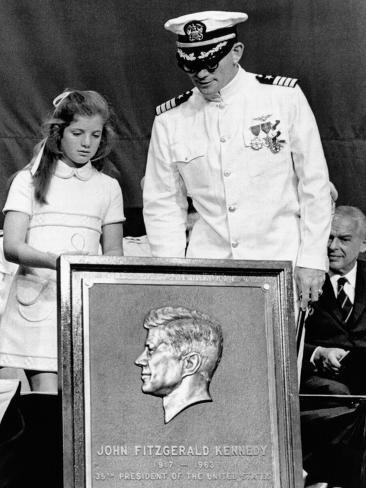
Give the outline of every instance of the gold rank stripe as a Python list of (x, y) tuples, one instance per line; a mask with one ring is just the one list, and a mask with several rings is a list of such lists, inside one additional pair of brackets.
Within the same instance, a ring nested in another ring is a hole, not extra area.
[(192, 90), (189, 90), (183, 94), (171, 99), (156, 107), (155, 111), (157, 116), (183, 103), (192, 95)]
[(159, 115), (175, 107), (176, 105), (176, 100), (174, 97), (166, 102), (156, 107), (156, 115)]
[(280, 76), (276, 76), (273, 82), (273, 85), (290, 87), (294, 87), (296, 84), (298, 80), (299, 79), (293, 78)]

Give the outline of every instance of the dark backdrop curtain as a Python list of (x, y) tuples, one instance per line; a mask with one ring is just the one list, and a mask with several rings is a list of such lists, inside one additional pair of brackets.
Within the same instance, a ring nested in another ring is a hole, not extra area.
[(366, 211), (365, 177), (366, 135), (366, 37), (364, 33), (366, 21), (366, 0), (192, 0), (183, 2), (172, 0), (0, 0), (0, 57), (1, 61), (0, 124), (0, 205), (5, 202), (8, 176), (28, 162), (34, 145), (40, 138), (40, 124), (51, 108), (51, 100), (66, 87), (97, 90), (109, 98), (119, 118), (116, 148), (111, 157), (111, 170), (118, 178), (122, 187), (127, 216), (127, 234), (143, 233), (141, 222), (141, 193), (139, 182), (144, 173), (146, 155), (155, 106), (191, 87), (189, 80), (175, 65), (175, 37), (163, 29), (163, 22), (172, 17), (199, 10), (239, 10), (249, 13), (249, 20), (239, 28), (246, 47), (242, 64), (249, 71), (298, 77), (317, 118), (332, 179), (340, 193), (339, 202), (356, 205)]

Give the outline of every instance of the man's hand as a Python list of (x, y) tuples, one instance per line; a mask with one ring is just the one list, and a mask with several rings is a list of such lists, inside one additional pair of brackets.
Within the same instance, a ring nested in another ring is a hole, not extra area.
[(309, 301), (315, 302), (318, 301), (319, 297), (322, 292), (322, 288), (325, 278), (325, 272), (321, 270), (308, 268), (299, 267), (295, 267), (295, 279), (300, 300), (300, 306), (302, 310), (305, 310), (307, 306)]
[(338, 348), (326, 348), (320, 346), (316, 348), (313, 359), (314, 363), (319, 371), (323, 373), (330, 373), (333, 375), (337, 375), (340, 371), (342, 358), (348, 353), (344, 349)]

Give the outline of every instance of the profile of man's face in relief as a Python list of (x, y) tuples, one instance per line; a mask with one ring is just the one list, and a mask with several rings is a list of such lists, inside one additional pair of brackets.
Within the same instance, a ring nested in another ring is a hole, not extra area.
[(212, 400), (209, 389), (211, 379), (221, 358), (223, 341), (221, 326), (207, 315), (199, 312), (181, 307), (164, 307), (150, 311), (144, 322), (147, 333), (144, 349), (134, 363), (141, 368), (142, 392), (163, 398), (163, 405), (165, 416), (165, 422), (168, 422), (184, 409), (194, 404)]
[(170, 344), (164, 330), (160, 328), (155, 328), (148, 331), (144, 350), (140, 356), (136, 359), (136, 364), (141, 366), (142, 392), (157, 396), (164, 396), (168, 394), (180, 383), (183, 374), (182, 367), (182, 358), (173, 348)]

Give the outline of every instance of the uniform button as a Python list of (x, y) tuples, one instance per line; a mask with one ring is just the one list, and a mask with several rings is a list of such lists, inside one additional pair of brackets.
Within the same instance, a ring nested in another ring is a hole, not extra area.
[(238, 247), (239, 243), (237, 241), (233, 241), (231, 245), (232, 245), (233, 249), (234, 248)]
[(228, 208), (228, 209), (230, 212), (234, 212), (236, 210), (236, 206), (234, 205), (230, 205)]
[(224, 175), (225, 177), (229, 177), (231, 175), (231, 171), (227, 170), (225, 172), (224, 170)]
[(224, 142), (222, 143), (226, 142), (226, 138), (224, 137), (220, 137), (220, 142)]

